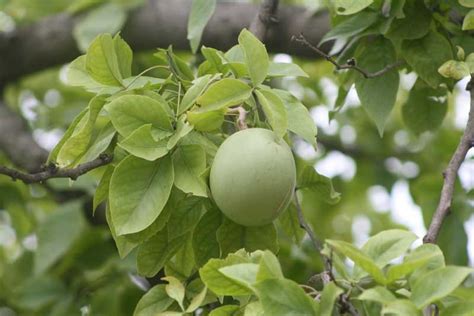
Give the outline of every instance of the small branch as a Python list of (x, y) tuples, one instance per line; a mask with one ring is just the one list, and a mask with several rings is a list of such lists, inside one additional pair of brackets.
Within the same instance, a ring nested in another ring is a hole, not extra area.
[(247, 123), (245, 122), (246, 118), (247, 112), (242, 106), (238, 106), (238, 107), (228, 109), (228, 113), (238, 113), (237, 124), (239, 130), (247, 129), (248, 127)]
[(80, 176), (92, 170), (110, 163), (114, 156), (102, 153), (99, 157), (91, 161), (81, 164), (74, 168), (59, 168), (55, 165), (50, 165), (45, 167), (43, 171), (34, 174), (26, 173), (13, 169), (4, 166), (0, 166), (0, 174), (2, 174), (10, 177), (14, 180), (20, 180), (27, 184), (42, 182), (52, 178), (68, 178), (75, 180)]
[(292, 40), (301, 43), (309, 48), (319, 55), (324, 58), (335, 66), (336, 70), (351, 69), (357, 71), (362, 74), (366, 78), (373, 78), (381, 76), (395, 68), (396, 68), (404, 64), (404, 61), (400, 60), (386, 66), (382, 69), (375, 72), (370, 72), (361, 68), (356, 64), (356, 60), (353, 58), (349, 59), (345, 64), (340, 64), (331, 56), (325, 53), (325, 52), (313, 45), (302, 35), (292, 37)]
[(252, 32), (259, 40), (263, 42), (266, 38), (267, 33), (270, 26), (278, 22), (276, 14), (278, 8), (279, 0), (263, 0), (260, 6), (259, 11), (253, 20), (249, 28), (250, 32)]
[(424, 243), (435, 243), (440, 232), (445, 217), (449, 214), (455, 186), (458, 171), (470, 148), (474, 147), (474, 75), (471, 75), (471, 79), (466, 88), (470, 93), (470, 111), (465, 130), (457, 147), (446, 169), (443, 173), (444, 181), (438, 206), (432, 218), (431, 223), (426, 234), (423, 239)]

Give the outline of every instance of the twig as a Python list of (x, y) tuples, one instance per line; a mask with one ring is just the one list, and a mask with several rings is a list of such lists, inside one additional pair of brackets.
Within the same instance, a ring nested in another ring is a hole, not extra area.
[(237, 123), (239, 131), (240, 130), (247, 129), (248, 127), (247, 123), (245, 122), (246, 118), (247, 112), (242, 106), (238, 106), (238, 107), (228, 109), (228, 113), (238, 113)]
[(259, 11), (253, 20), (249, 28), (250, 32), (252, 32), (259, 40), (264, 41), (268, 30), (271, 25), (277, 23), (278, 21), (276, 14), (278, 8), (279, 0), (263, 0), (260, 6)]
[(42, 182), (49, 179), (54, 178), (68, 178), (75, 180), (80, 176), (92, 170), (105, 165), (111, 162), (114, 156), (102, 153), (99, 157), (91, 161), (81, 164), (74, 168), (59, 168), (53, 164), (46, 166), (43, 171), (37, 173), (29, 174), (31, 173), (26, 173), (13, 169), (4, 166), (0, 166), (0, 174), (2, 174), (10, 177), (14, 180), (20, 180), (27, 184)]
[(441, 227), (446, 216), (449, 214), (455, 186), (458, 171), (470, 148), (474, 147), (474, 75), (471, 75), (471, 79), (466, 88), (470, 93), (470, 111), (465, 130), (457, 147), (446, 169), (443, 173), (444, 181), (438, 206), (433, 216), (427, 232), (423, 239), (423, 243), (435, 243), (440, 232)]
[(345, 64), (340, 64), (331, 56), (325, 53), (325, 52), (313, 45), (302, 35), (292, 37), (292, 40), (303, 44), (312, 50), (316, 53), (324, 58), (335, 66), (336, 70), (351, 69), (355, 70), (362, 74), (366, 78), (373, 78), (381, 76), (395, 68), (396, 68), (404, 64), (405, 61), (399, 60), (392, 64), (390, 64), (379, 70), (375, 72), (370, 72), (360, 67), (356, 64), (356, 60), (353, 58), (349, 59)]

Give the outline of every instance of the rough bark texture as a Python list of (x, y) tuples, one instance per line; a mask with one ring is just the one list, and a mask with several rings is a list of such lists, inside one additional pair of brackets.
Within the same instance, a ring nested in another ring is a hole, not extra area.
[[(80, 54), (72, 34), (73, 26), (80, 17), (73, 17), (67, 14), (59, 14), (45, 19), (28, 26), (20, 28), (10, 33), (0, 33), (0, 88), (10, 82), (30, 73), (68, 62)], [(187, 21), (191, 4), (191, 0), (149, 0), (145, 5), (130, 12), (128, 19), (122, 31), (122, 35), (135, 51), (165, 47), (172, 44), (176, 49), (189, 49), (189, 44), (186, 38), (187, 32)], [(306, 47), (291, 42), (291, 36), (304, 33), (306, 38), (313, 43), (318, 43), (322, 37), (329, 29), (329, 17), (327, 12), (322, 12), (312, 16), (308, 15), (304, 8), (291, 6), (280, 6), (277, 17), (279, 23), (273, 23), (266, 36), (266, 46), (271, 51), (311, 57), (315, 57), (313, 52)], [(253, 4), (224, 2), (218, 4), (215, 13), (209, 22), (204, 32), (202, 41), (204, 45), (221, 49), (226, 49), (236, 44), (238, 35), (241, 29), (250, 25), (259, 7)]]

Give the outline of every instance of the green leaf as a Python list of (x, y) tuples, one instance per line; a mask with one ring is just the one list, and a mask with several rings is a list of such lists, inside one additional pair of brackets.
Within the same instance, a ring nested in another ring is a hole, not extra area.
[(267, 280), (260, 282), (255, 285), (258, 291), (258, 295), (260, 299), (265, 315), (318, 315), (316, 302), (311, 299), (297, 283), (287, 279), (267, 279)]
[(420, 316), (421, 314), (413, 303), (408, 300), (402, 299), (398, 299), (387, 303), (383, 308), (382, 310), (382, 314), (384, 315), (407, 316)]
[(462, 28), (462, 30), (466, 31), (469, 30), (473, 30), (474, 28), (474, 9), (471, 9), (468, 13), (464, 18)]
[(134, 131), (145, 124), (152, 124), (152, 128), (163, 131), (172, 131), (171, 123), (165, 109), (166, 105), (161, 103), (157, 100), (146, 96), (134, 95), (125, 95), (117, 98), (105, 106), (105, 107), (109, 114), (112, 122), (114, 126), (121, 135), (125, 137), (129, 136)]
[(270, 62), (268, 72), (268, 76), (271, 77), (285, 77), (289, 76), (300, 77), (308, 77), (308, 74), (301, 69), (297, 64), (291, 63), (282, 63)]
[(474, 0), (459, 0), (459, 3), (463, 6), (470, 8), (474, 8)]
[(137, 158), (132, 156), (128, 156), (118, 164), (111, 178), (109, 197), (111, 212), (111, 218), (118, 235), (134, 233), (141, 231), (148, 227), (159, 215), (168, 200), (174, 180), (174, 174), (170, 157), (165, 157), (155, 162), (151, 162)]
[(203, 303), (207, 293), (207, 287), (203, 286), (205, 287), (195, 296), (194, 296), (186, 310), (186, 313), (191, 313), (195, 311)]
[(403, 263), (395, 265), (389, 267), (386, 274), (389, 283), (405, 277), (415, 271), (426, 265), (430, 262), (434, 260), (439, 260), (440, 257), (444, 261), (443, 255), (441, 251), (437, 245), (429, 244), (424, 244), (413, 251), (413, 252), (406, 256)]
[(265, 250), (262, 255), (259, 263), (259, 267), (258, 272), (256, 278), (257, 281), (262, 281), (267, 279), (274, 278), (280, 279), (284, 278), (281, 268), (280, 264), (276, 256), (269, 250)]
[(240, 46), (244, 54), (245, 62), (247, 66), (250, 77), (254, 87), (255, 87), (262, 83), (266, 77), (269, 69), (269, 59), (267, 51), (264, 44), (257, 39), (252, 33), (245, 29), (243, 29), (239, 35), (238, 40)]
[(94, 125), (101, 110), (105, 102), (105, 98), (98, 96), (100, 97), (94, 97), (89, 103), (87, 111), (77, 124), (67, 140), (64, 142), (57, 155), (56, 161), (61, 166), (69, 166), (79, 159), (82, 154), (86, 151), (89, 146), (92, 136)]
[(297, 244), (301, 244), (300, 243), (305, 234), (305, 231), (301, 227), (298, 220), (297, 215), (296, 209), (294, 204), (290, 204), (288, 208), (277, 218), (280, 224), (279, 228), (281, 228), (286, 236)]
[(217, 239), (216, 232), (220, 226), (222, 221), (222, 216), (220, 211), (214, 208), (210, 208), (201, 218), (194, 229), (193, 236), (193, 249), (195, 260), (198, 267), (202, 266), (211, 258), (219, 257), (220, 251)]
[(470, 75), (470, 71), (469, 66), (468, 64), (462, 61), (448, 60), (450, 61), (447, 61), (439, 67), (438, 71), (443, 77), (448, 78), (453, 78), (451, 79), (459, 80), (465, 77)]
[(173, 299), (169, 297), (165, 289), (166, 285), (162, 284), (158, 284), (149, 290), (139, 301), (135, 309), (133, 316), (154, 316), (161, 312), (166, 311), (169, 306), (173, 303)]
[[(185, 241), (176, 253), (165, 265), (165, 275), (169, 276), (173, 276), (181, 280), (186, 280), (192, 276), (195, 271), (195, 262), (193, 254), (192, 241), (192, 232), (188, 232), (185, 237)], [(172, 229), (168, 229), (168, 236), (170, 239), (170, 233), (174, 228)], [(168, 228), (172, 227), (170, 223)], [(193, 225), (191, 229), (195, 226)]]
[(438, 72), (438, 68), (447, 60), (453, 59), (453, 53), (449, 41), (439, 33), (431, 30), (427, 35), (420, 39), (403, 41), (402, 46), (402, 55), (411, 68), (412, 67), (421, 78), (433, 88), (437, 88), (444, 80)]
[(283, 102), (281, 98), (276, 94), (270, 90), (256, 90), (255, 93), (260, 104), (271, 126), (274, 131), (279, 137), (283, 137), (286, 133), (288, 126), (288, 115)]
[[(420, 277), (412, 287), (412, 293), (410, 300), (420, 309), (446, 296), (456, 289), (464, 280), (468, 275), (474, 271), (472, 268), (453, 266), (446, 266), (446, 267), (434, 270)], [(442, 287), (440, 282), (442, 279)]]
[(80, 209), (80, 204), (65, 204), (59, 209), (49, 215), (39, 226), (37, 231), (38, 247), (34, 254), (35, 258), (34, 266), (34, 270), (36, 274), (42, 273), (58, 260), (73, 244), (78, 239), (85, 229), (85, 222)]
[(286, 110), (288, 119), (288, 130), (289, 130), (300, 136), (305, 140), (314, 146), (316, 146), (316, 141), (317, 129), (316, 125), (308, 111), (306, 107), (295, 97), (290, 93), (284, 90), (273, 89), (273, 93), (274, 91), (282, 100)]
[(193, 130), (193, 129), (194, 128), (185, 122), (185, 118), (184, 116), (178, 120), (175, 132), (169, 139), (167, 143), (167, 149), (169, 150), (173, 149), (180, 140)]
[(75, 39), (78, 44), (78, 46), (82, 52), (86, 51), (89, 45), (96, 36), (103, 33), (107, 33), (114, 34), (120, 30), (125, 22), (126, 18), (126, 13), (123, 7), (115, 3), (106, 3), (90, 11), (74, 26), (73, 33)]
[(259, 270), (259, 265), (254, 263), (239, 263), (241, 264), (236, 264), (228, 266), (223, 267), (219, 269), (219, 272), (226, 276), (227, 278), (231, 279), (249, 289), (253, 291), (252, 286), (257, 280), (257, 274)]
[[(86, 69), (86, 54), (78, 57), (74, 60), (67, 66), (66, 73), (66, 81), (68, 85), (73, 86), (79, 86), (90, 92), (98, 93), (108, 91), (107, 86), (100, 83), (94, 80), (89, 74)], [(113, 88), (109, 87), (109, 89), (113, 89), (117, 90), (120, 88)]]
[(472, 316), (472, 312), (474, 309), (474, 301), (461, 301), (463, 302), (456, 303), (446, 308), (441, 311), (441, 315), (444, 316), (454, 315), (459, 316)]
[(333, 5), (338, 15), (348, 15), (356, 13), (364, 9), (373, 3), (373, 0), (334, 0), (334, 1)]
[(245, 307), (244, 314), (246, 316), (265, 316), (263, 308), (260, 302), (259, 301), (255, 301), (250, 303)]
[[(101, 129), (96, 136), (94, 132), (89, 146), (85, 152), (77, 162), (75, 162), (76, 165), (79, 164), (91, 161), (97, 158), (108, 149), (114, 138), (116, 134), (116, 131), (110, 121), (105, 124)], [(100, 124), (96, 124), (95, 128)]]
[(206, 200), (198, 197), (190, 196), (178, 202), (171, 215), (169, 222), (168, 237), (171, 239), (181, 236), (192, 230), (199, 220), (203, 212), (203, 204)]
[(182, 245), (185, 240), (186, 235), (170, 240), (168, 238), (167, 230), (162, 230), (142, 244), (138, 247), (137, 258), (137, 269), (140, 274), (146, 277), (152, 277), (158, 273), (163, 268), (165, 264), (178, 250)]
[(204, 94), (197, 98), (196, 103), (201, 106), (201, 111), (209, 111), (222, 109), (242, 103), (251, 96), (252, 89), (245, 83), (237, 79), (230, 78), (226, 78), (211, 84)]
[(198, 49), (202, 34), (205, 27), (215, 10), (216, 6), (216, 0), (193, 0), (187, 26), (187, 38), (190, 42), (191, 49), (194, 54)]
[(410, 91), (407, 101), (402, 105), (402, 115), (404, 122), (408, 128), (416, 134), (420, 134), (426, 131), (432, 131), (437, 129), (442, 123), (447, 111), (447, 91), (444, 89), (433, 89), (428, 86), (421, 80), (417, 80), (414, 87)]
[(164, 156), (168, 153), (167, 144), (168, 140), (163, 140), (157, 141), (153, 138), (152, 133), (152, 124), (146, 124), (133, 131), (128, 137), (121, 141), (118, 145), (134, 156), (150, 161), (155, 161), (155, 160)]
[[(392, 70), (381, 76), (368, 79), (359, 74), (355, 81), (356, 90), (362, 105), (372, 120), (376, 125), (380, 135), (383, 135), (383, 131), (387, 120), (395, 103), (399, 85), (399, 76), (398, 71)], [(365, 45), (361, 52), (359, 53), (358, 64), (361, 68), (371, 72), (380, 70), (395, 61), (395, 51), (393, 46), (389, 40), (379, 38), (374, 41)]]
[(397, 229), (392, 229), (383, 231), (369, 238), (368, 240), (361, 249), (363, 252), (373, 259), (376, 264), (381, 268), (387, 265), (390, 261), (399, 257), (404, 254), (418, 237), (413, 233), (409, 231)]
[(224, 121), (226, 111), (224, 108), (219, 110), (207, 111), (208, 112), (193, 111), (187, 112), (187, 119), (190, 124), (198, 131), (207, 132), (211, 132), (216, 130), (220, 128)]
[(235, 254), (231, 254), (224, 259), (210, 259), (199, 271), (202, 280), (207, 287), (217, 295), (246, 295), (253, 294), (253, 292), (240, 282), (226, 276), (221, 270), (221, 268), (244, 263), (249, 263), (249, 260)]
[(178, 146), (173, 155), (173, 165), (175, 176), (175, 180), (174, 184), (181, 190), (186, 193), (191, 193), (197, 196), (207, 197), (207, 186), (202, 175), (206, 169), (206, 154), (203, 148), (198, 145), (181, 145), (183, 146)]
[(109, 34), (102, 34), (95, 38), (88, 48), (86, 58), (86, 69), (90, 76), (96, 81), (105, 85), (118, 86), (122, 86), (123, 79), (129, 77), (130, 73), (132, 58), (132, 52), (130, 48), (118, 35), (114, 38)]
[(169, 276), (167, 277), (163, 277), (162, 280), (168, 281), (168, 283), (165, 287), (165, 290), (169, 297), (170, 297), (176, 301), (177, 301), (182, 310), (184, 310), (183, 302), (185, 294), (185, 289), (182, 283), (177, 279), (173, 277)]
[(109, 190), (109, 188), (110, 180), (114, 170), (113, 166), (110, 165), (106, 167), (106, 168), (96, 189), (94, 194), (93, 201), (93, 208), (92, 210), (94, 215), (96, 209), (99, 205), (100, 203), (104, 202), (107, 198)]
[(110, 230), (112, 236), (116, 245), (120, 258), (125, 258), (137, 245), (137, 243), (126, 238), (128, 236), (117, 236), (116, 231), (111, 219), (110, 208), (110, 203), (107, 203), (106, 208), (106, 220)]
[(195, 103), (197, 98), (203, 93), (210, 83), (215, 76), (210, 75), (207, 75), (197, 78), (193, 81), (193, 85), (187, 90), (182, 99), (180, 103), (177, 112), (178, 116), (183, 113), (192, 107)]
[(362, 292), (358, 297), (357, 299), (360, 300), (364, 300), (377, 302), (381, 304), (387, 304), (397, 299), (396, 298), (389, 290), (388, 291), (385, 287), (377, 286), (376, 287), (367, 289)]
[(355, 247), (351, 244), (343, 241), (327, 240), (326, 243), (332, 248), (341, 254), (347, 257), (352, 260), (355, 264), (370, 274), (374, 279), (377, 283), (384, 284), (386, 283), (386, 279), (382, 271), (372, 259), (360, 250)]
[(320, 309), (320, 316), (330, 316), (332, 315), (335, 304), (336, 301), (340, 294), (342, 294), (344, 291), (335, 285), (334, 282), (329, 282), (329, 283), (325, 285), (323, 290), (321, 294)]
[(423, 1), (413, 0), (407, 0), (405, 5), (403, 7), (404, 18), (395, 18), (391, 24), (389, 29), (385, 36), (394, 40), (411, 40), (420, 38), (424, 36), (429, 32), (429, 28), (432, 20), (432, 15), (425, 5)]
[(330, 204), (335, 204), (339, 202), (341, 194), (335, 191), (331, 179), (317, 173), (315, 169), (311, 166), (305, 166), (303, 170), (298, 179), (298, 189), (311, 192), (311, 194), (316, 195), (322, 199), (326, 202)]
[(339, 22), (336, 26), (332, 27), (330, 31), (326, 33), (319, 44), (320, 45), (328, 41), (337, 39), (344, 40), (348, 39), (360, 33), (376, 22), (378, 18), (378, 14), (376, 12), (364, 11), (357, 14), (349, 17)]
[(263, 250), (267, 249), (276, 253), (279, 248), (276, 230), (274, 224), (264, 225), (266, 226), (248, 227), (239, 225), (226, 218), (225, 218), (223, 223), (217, 231), (217, 239), (219, 243), (222, 255), (224, 255), (238, 250), (244, 248), (248, 251)]
[(209, 316), (226, 316), (233, 315), (239, 311), (240, 310), (240, 306), (236, 305), (224, 305), (212, 310)]

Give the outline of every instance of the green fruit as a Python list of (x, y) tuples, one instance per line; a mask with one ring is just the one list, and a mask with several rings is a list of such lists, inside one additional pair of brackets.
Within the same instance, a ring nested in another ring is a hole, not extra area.
[(280, 139), (270, 130), (258, 128), (252, 128), (237, 132), (224, 141), (216, 153), (210, 173), (210, 187), (212, 195), (217, 205), (226, 216), (238, 224), (246, 226), (259, 226), (271, 223), (288, 206), (295, 188), (296, 178), (295, 162), (290, 149), (284, 140)]

